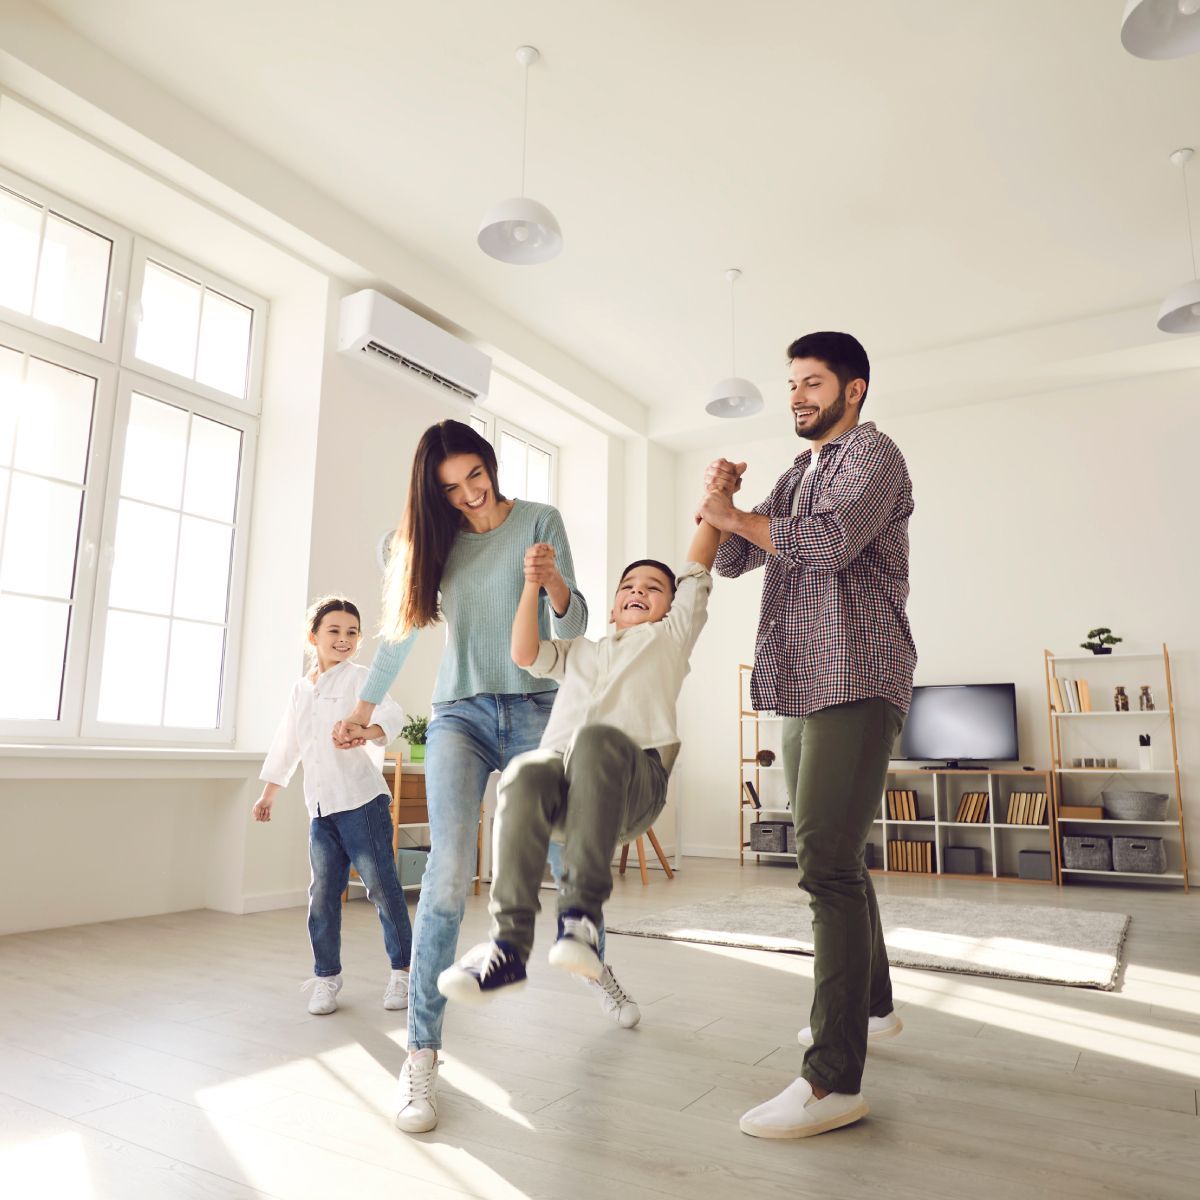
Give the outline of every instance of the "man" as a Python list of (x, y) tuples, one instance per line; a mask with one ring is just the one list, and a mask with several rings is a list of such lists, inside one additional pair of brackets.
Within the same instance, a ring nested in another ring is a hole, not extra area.
[(789, 346), (791, 409), (796, 434), (811, 444), (779, 479), (769, 498), (747, 513), (732, 504), (746, 465), (719, 459), (708, 467), (699, 515), (723, 533), (714, 569), (730, 577), (766, 566), (751, 685), (752, 707), (783, 715), (783, 765), (796, 834), (800, 886), (810, 895), (815, 947), (813, 1007), (801, 1077), (780, 1094), (742, 1116), (740, 1128), (754, 1137), (803, 1138), (855, 1122), (868, 1112), (860, 1087), (868, 1042), (899, 1033), (875, 894), (865, 863), (865, 841), (880, 808), (890, 756), (910, 703), (916, 654), (904, 608), (908, 593), (908, 519), (913, 509), (911, 485), (903, 457), (892, 441), (859, 418), (869, 385), (869, 360), (858, 340), (844, 333), (818, 332), (804, 336)]

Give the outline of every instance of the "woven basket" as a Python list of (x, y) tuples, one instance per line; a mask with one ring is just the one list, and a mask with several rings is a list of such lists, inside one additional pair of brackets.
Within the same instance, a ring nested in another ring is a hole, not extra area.
[(1158, 821), (1165, 820), (1169, 798), (1168, 794), (1145, 791), (1106, 790), (1101, 792), (1105, 816), (1110, 819), (1138, 821)]

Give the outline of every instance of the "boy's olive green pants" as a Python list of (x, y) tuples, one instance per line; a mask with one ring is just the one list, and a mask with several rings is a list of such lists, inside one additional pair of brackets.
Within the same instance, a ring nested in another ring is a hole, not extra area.
[(865, 863), (865, 846), (874, 820), (879, 817), (890, 757), (905, 717), (897, 707), (884, 699), (874, 698), (832, 706), (802, 718), (784, 718), (782, 759), (795, 830), (800, 887), (810, 895), (815, 951), (811, 1023), (814, 1041), (805, 1056), (801, 1075), (811, 1083), (833, 1092), (855, 1094), (860, 1090), (866, 1054), (868, 1017), (886, 1015), (893, 1007), (889, 969), (874, 890)]

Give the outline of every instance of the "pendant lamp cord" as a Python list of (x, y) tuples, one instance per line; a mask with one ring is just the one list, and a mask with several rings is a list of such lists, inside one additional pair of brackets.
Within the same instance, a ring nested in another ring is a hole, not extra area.
[(730, 281), (731, 340), (731, 377), (736, 378), (737, 374), (736, 369), (736, 350), (735, 295), (736, 277)]
[(1200, 272), (1197, 272), (1195, 244), (1193, 234), (1187, 178), (1187, 166), (1186, 162), (1182, 166), (1181, 173), (1185, 205), (1185, 211), (1186, 217), (1193, 278), (1200, 278)]
[(524, 68), (523, 128), (522, 142), (521, 183), (520, 195), (523, 199), (525, 195), (527, 138), (528, 124), (528, 94), (529, 68), (527, 64)]

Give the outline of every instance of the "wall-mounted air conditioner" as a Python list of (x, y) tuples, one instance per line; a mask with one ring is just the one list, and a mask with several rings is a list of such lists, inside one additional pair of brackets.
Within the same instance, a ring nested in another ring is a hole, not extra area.
[(483, 402), (487, 395), (492, 360), (485, 354), (377, 291), (366, 289), (345, 297), (341, 302), (338, 347), (341, 351), (363, 358), (389, 370), (434, 386), (448, 398), (456, 398), (468, 407)]

